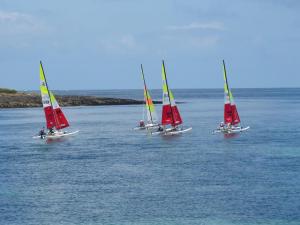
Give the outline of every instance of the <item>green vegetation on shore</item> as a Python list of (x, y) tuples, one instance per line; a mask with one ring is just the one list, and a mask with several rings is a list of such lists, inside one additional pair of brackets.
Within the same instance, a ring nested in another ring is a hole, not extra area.
[(17, 91), (13, 89), (1, 88), (0, 89), (0, 93), (12, 94), (16, 94), (17, 92)]

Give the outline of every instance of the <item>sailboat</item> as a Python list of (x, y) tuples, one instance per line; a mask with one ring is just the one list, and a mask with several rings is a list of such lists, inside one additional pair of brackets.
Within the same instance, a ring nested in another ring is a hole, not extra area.
[[(145, 78), (142, 63), (141, 66), (141, 71), (144, 87), (144, 95), (145, 105), (143, 111), (143, 120), (140, 121), (138, 127), (134, 128), (135, 130), (152, 129), (160, 127), (157, 121), (157, 116), (154, 104), (153, 103), (153, 102), (147, 87)], [(144, 120), (145, 116), (145, 111), (146, 109), (147, 119), (147, 123), (145, 124)]]
[[(162, 78), (163, 86), (162, 91), (163, 89), (163, 101), (162, 112), (162, 116), (161, 125), (164, 127), (160, 127), (159, 131), (158, 131), (154, 133), (159, 133), (165, 135), (174, 135), (184, 133), (189, 131), (193, 129), (191, 127), (186, 129), (180, 126), (183, 122), (174, 98), (173, 94), (169, 88), (167, 79), (167, 75), (165, 67), (164, 61), (162, 61)], [(171, 126), (169, 127), (166, 126)]]
[(62, 129), (69, 127), (69, 123), (67, 119), (61, 109), (58, 103), (53, 94), (49, 89), (44, 71), (43, 66), (41, 60), (40, 62), (40, 88), (43, 106), (44, 111), (46, 120), (46, 124), (48, 131), (47, 133), (43, 131), (39, 136), (33, 137), (36, 138), (44, 138), (51, 139), (60, 138), (65, 136), (69, 136), (77, 133), (80, 131), (70, 132), (62, 131)]
[(232, 93), (229, 87), (228, 82), (226, 70), (225, 62), (223, 59), (223, 63), (224, 83), (224, 102), (225, 100), (224, 107), (224, 122), (221, 122), (217, 130), (215, 130), (215, 133), (221, 132), (226, 133), (237, 133), (248, 130), (250, 128), (249, 126), (245, 127), (241, 127), (241, 122), (237, 109), (236, 105), (234, 101)]

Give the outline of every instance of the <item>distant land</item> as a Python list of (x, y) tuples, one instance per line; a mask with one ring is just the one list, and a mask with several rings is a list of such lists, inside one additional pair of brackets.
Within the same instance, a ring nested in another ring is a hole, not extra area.
[[(60, 106), (88, 106), (111, 105), (133, 105), (144, 104), (144, 101), (140, 100), (129, 99), (113, 98), (103, 97), (87, 96), (65, 95), (55, 95), (56, 98)], [(23, 92), (19, 92), (12, 89), (0, 88), (0, 108), (25, 108), (38, 107), (42, 107), (41, 97), (39, 94), (32, 92), (33, 93)], [(159, 100), (153, 103), (161, 103)]]

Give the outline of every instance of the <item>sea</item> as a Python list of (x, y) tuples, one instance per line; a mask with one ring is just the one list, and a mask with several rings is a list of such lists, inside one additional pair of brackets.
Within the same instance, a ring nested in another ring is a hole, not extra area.
[[(211, 134), (223, 118), (223, 89), (177, 89), (173, 90), (185, 127), (193, 127), (192, 131), (181, 135), (169, 137), (152, 136), (143, 131), (132, 130), (143, 117), (143, 105), (63, 107), (63, 110), (71, 125), (67, 131), (81, 130), (77, 135), (55, 141), (48, 141), (32, 138), (46, 124), (42, 108), (0, 109), (0, 225), (71, 225), (75, 224), (102, 225), (300, 225), (300, 88), (276, 89), (234, 89), (233, 94), (243, 126), (250, 126), (250, 130), (237, 135)], [(143, 90), (81, 90), (79, 91), (56, 91), (55, 94), (70, 94), (143, 99)], [(150, 90), (154, 100), (161, 100), (162, 95), (161, 90)], [(161, 116), (161, 105), (156, 105), (157, 114)]]

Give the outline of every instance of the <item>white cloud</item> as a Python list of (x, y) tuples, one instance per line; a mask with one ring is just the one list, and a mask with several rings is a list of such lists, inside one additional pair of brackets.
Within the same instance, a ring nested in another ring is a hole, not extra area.
[(26, 20), (30, 19), (30, 16), (26, 14), (24, 14), (17, 12), (10, 12), (0, 11), (0, 20), (1, 24), (3, 22), (14, 22), (18, 20)]
[(193, 49), (197, 48), (198, 49), (203, 48), (201, 49), (207, 48), (211, 48), (217, 46), (221, 38), (216, 35), (206, 35), (202, 36), (188, 35), (183, 35), (185, 36), (179, 35), (164, 35), (163, 37), (162, 35), (162, 39), (166, 44), (164, 45), (174, 46), (178, 49)]
[(103, 37), (99, 42), (99, 46), (101, 49), (106, 51), (110, 53), (128, 53), (129, 49), (130, 51), (131, 52), (137, 52), (141, 50), (141, 47), (138, 43), (136, 39), (133, 35), (129, 34), (125, 34), (125, 35), (110, 37)]
[[(194, 22), (186, 25), (182, 25), (172, 26), (166, 27), (170, 31), (176, 31), (175, 33), (173, 32), (172, 33), (168, 32), (164, 35), (164, 39), (173, 44), (177, 46), (181, 46), (193, 48), (210, 48), (215, 46), (219, 43), (220, 39), (219, 34), (216, 32), (225, 30), (225, 26), (220, 22), (212, 21), (210, 22)], [(201, 32), (191, 32), (189, 31), (203, 31)]]
[(222, 31), (220, 30), (225, 30), (223, 23), (217, 22), (204, 22), (206, 23), (200, 22), (194, 22), (187, 25), (175, 26), (169, 26), (168, 29), (171, 30), (180, 31), (180, 30), (184, 31), (193, 30), (217, 30)]
[(35, 34), (39, 32), (45, 31), (45, 28), (41, 22), (36, 18), (35, 18), (31, 15), (18, 12), (12, 12), (0, 11), (0, 34), (3, 35), (7, 36), (12, 35), (31, 34)]

